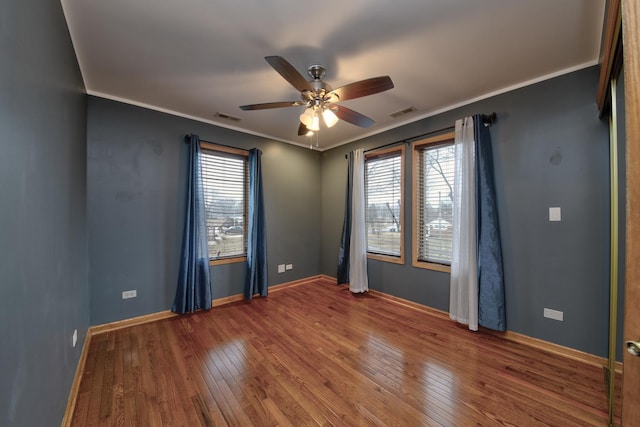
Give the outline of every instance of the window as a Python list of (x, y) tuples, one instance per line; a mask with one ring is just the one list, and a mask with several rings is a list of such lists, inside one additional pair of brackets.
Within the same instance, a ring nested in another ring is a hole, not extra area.
[(201, 146), (202, 150), (202, 170), (204, 191), (209, 258), (212, 265), (221, 264), (246, 260), (247, 246), (247, 222), (248, 168), (248, 155), (246, 151), (202, 142)]
[(403, 205), (404, 145), (384, 150), (380, 150), (365, 156), (365, 203), (366, 209), (365, 218), (367, 238), (367, 251), (369, 257), (397, 263), (404, 263), (403, 238)]
[(414, 207), (413, 260), (413, 266), (443, 271), (450, 271), (452, 251), (453, 215), (454, 157), (454, 133), (449, 133), (418, 141), (413, 144), (414, 154), (414, 174), (413, 203)]

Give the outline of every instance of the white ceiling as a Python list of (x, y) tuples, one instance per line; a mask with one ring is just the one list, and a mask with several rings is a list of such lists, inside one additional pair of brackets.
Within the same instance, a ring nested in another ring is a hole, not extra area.
[[(239, 105), (277, 101), (298, 101), (300, 94), (263, 59), (273, 54), (284, 57), (306, 78), (308, 65), (321, 63), (328, 69), (324, 80), (334, 88), (370, 77), (389, 75), (396, 86), (391, 90), (358, 99), (343, 101), (343, 105), (374, 119), (377, 123), (366, 130), (342, 121), (332, 128), (319, 131), (320, 149), (325, 149), (390, 129), (485, 97), (598, 63), (605, 4), (605, 0), (327, 0), (317, 2), (282, 0), (61, 0), (88, 93), (166, 112), (299, 145), (309, 146), (310, 138), (296, 135), (303, 106), (257, 111), (240, 111)], [(418, 111), (393, 119), (389, 114), (412, 106)], [(217, 111), (242, 119), (238, 122), (215, 117)]]

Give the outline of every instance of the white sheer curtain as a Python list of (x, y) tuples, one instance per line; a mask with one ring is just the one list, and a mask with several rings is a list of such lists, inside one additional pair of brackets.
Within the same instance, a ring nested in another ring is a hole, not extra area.
[(455, 155), (454, 178), (453, 229), (453, 240), (450, 291), (450, 308), (449, 313), (452, 320), (468, 325), (469, 329), (474, 331), (478, 329), (478, 282), (476, 232), (475, 194), (475, 155), (473, 118), (467, 117), (463, 120), (457, 120), (455, 124)]
[(354, 153), (353, 182), (352, 199), (352, 223), (350, 243), (350, 269), (349, 273), (350, 285), (350, 291), (356, 293), (368, 292), (367, 258), (366, 251), (367, 251), (365, 217), (365, 198), (364, 175), (364, 149), (356, 149)]

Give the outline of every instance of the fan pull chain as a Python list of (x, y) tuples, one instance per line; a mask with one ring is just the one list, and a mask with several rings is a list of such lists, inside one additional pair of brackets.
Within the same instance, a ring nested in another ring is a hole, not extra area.
[[(312, 133), (315, 135), (316, 139), (316, 146), (315, 144), (316, 149), (319, 149), (319, 131), (316, 131)], [(309, 149), (312, 150), (314, 149), (313, 144), (313, 140), (310, 144)]]

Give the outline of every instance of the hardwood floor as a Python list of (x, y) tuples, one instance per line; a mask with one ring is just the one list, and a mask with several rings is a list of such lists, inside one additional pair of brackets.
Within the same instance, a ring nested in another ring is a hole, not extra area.
[(473, 333), (446, 320), (370, 294), (353, 295), (344, 287), (320, 280), (270, 293), (269, 297), (229, 304), (189, 316), (178, 317), (96, 335), (92, 338), (73, 416), (73, 426), (183, 426), (316, 426), (378, 425), (383, 426), (604, 426), (607, 420), (607, 406), (602, 369), (480, 332)]

